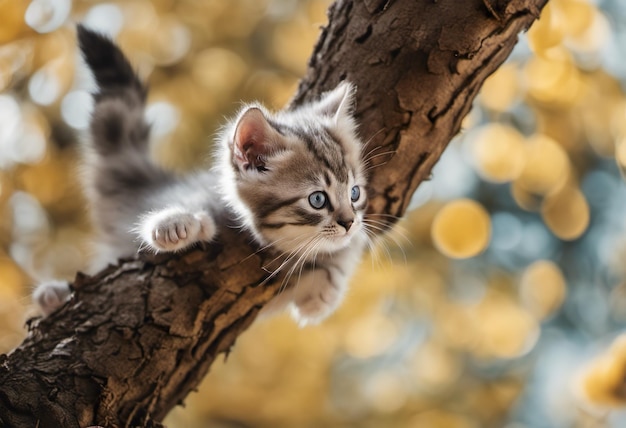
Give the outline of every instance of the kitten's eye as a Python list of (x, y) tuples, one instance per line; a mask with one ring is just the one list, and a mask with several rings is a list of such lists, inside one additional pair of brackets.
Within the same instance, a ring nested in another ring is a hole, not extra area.
[(311, 194), (308, 199), (311, 206), (316, 209), (320, 209), (324, 207), (326, 204), (327, 198), (325, 193), (321, 191), (316, 191)]
[(353, 186), (351, 190), (351, 198), (352, 202), (357, 202), (360, 197), (360, 190), (359, 186)]

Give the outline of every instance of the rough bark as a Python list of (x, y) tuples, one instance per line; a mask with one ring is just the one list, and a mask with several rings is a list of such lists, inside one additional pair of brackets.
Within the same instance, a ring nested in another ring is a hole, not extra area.
[[(44, 320), (32, 321), (25, 342), (9, 354), (0, 356), (0, 426), (15, 427), (158, 426), (168, 411), (197, 386), (217, 356), (230, 350), (239, 334), (252, 323), (258, 311), (274, 294), (276, 285), (258, 285), (268, 274), (262, 267), (268, 255), (255, 252), (246, 235), (225, 227), (218, 242), (205, 249), (174, 256), (142, 257), (112, 266), (94, 277), (78, 275), (74, 283), (75, 295), (63, 309)], [(548, 0), (467, 0), (463, 1), (369, 0), (339, 0), (329, 10), (329, 25), (323, 29), (292, 105), (302, 104), (346, 78), (358, 85), (357, 115), (373, 168), (370, 183), (370, 215), (386, 220), (402, 216), (417, 185), (429, 176), (429, 172), (452, 137), (456, 134), (482, 83), (507, 57), (517, 40), (517, 34), (530, 26)]]

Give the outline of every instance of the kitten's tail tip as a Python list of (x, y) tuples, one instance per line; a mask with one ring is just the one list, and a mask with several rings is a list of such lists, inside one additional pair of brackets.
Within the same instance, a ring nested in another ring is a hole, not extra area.
[(97, 51), (101, 49), (108, 50), (114, 49), (114, 43), (110, 38), (103, 34), (88, 28), (83, 23), (78, 23), (76, 27), (77, 37), (79, 47), (83, 56), (87, 62), (94, 57), (94, 54), (101, 54)]
[(106, 35), (88, 28), (83, 23), (78, 23), (76, 28), (78, 44), (83, 57), (86, 63), (92, 71), (99, 88), (104, 89), (116, 87), (133, 87), (143, 93), (143, 86), (137, 76), (128, 60), (120, 49), (111, 38)]

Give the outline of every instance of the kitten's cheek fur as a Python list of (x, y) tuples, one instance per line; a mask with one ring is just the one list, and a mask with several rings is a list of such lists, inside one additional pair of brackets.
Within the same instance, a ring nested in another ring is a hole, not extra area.
[(47, 316), (58, 309), (65, 304), (71, 293), (69, 285), (66, 281), (53, 280), (51, 281), (45, 282), (38, 284), (33, 293), (33, 298), (37, 305), (40, 309), (44, 316)]
[(204, 241), (211, 241), (216, 233), (216, 227), (214, 221), (208, 213), (202, 211), (193, 213), (189, 212), (184, 209), (176, 207), (171, 207), (163, 210), (151, 213), (147, 215), (142, 219), (138, 228), (142, 241), (142, 246), (146, 246), (155, 251), (171, 252), (183, 249), (197, 242)]

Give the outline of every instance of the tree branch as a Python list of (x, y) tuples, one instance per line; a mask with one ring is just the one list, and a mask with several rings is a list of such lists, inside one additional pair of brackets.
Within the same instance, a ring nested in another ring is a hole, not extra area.
[[(0, 426), (15, 427), (158, 426), (167, 413), (197, 386), (217, 356), (230, 350), (239, 334), (251, 324), (262, 306), (274, 295), (276, 284), (258, 286), (268, 274), (262, 267), (269, 257), (265, 252), (256, 253), (247, 235), (225, 227), (220, 232), (219, 241), (203, 250), (194, 250), (177, 256), (143, 256), (111, 266), (93, 278), (78, 274), (74, 283), (75, 295), (63, 309), (46, 319), (31, 322), (27, 339), (8, 356), (0, 355)], [(339, 0), (329, 9), (329, 25), (323, 29), (310, 60), (308, 71), (290, 105), (301, 105), (346, 78), (358, 86), (357, 116), (372, 168), (369, 216), (381, 215), (382, 222), (402, 216), (417, 185), (424, 180), (459, 127), (483, 81), (505, 60), (516, 42), (518, 33), (530, 26), (547, 0), (476, 0), (457, 2), (398, 0)]]

